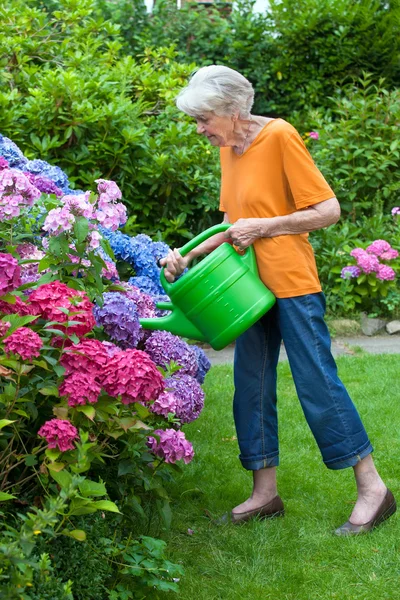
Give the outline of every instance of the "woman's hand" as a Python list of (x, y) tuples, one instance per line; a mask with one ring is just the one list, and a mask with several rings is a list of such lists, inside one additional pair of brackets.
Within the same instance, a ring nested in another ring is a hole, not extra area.
[(231, 239), (233, 243), (239, 250), (243, 250), (254, 243), (255, 240), (261, 237), (261, 231), (259, 219), (255, 218), (249, 218), (247, 219), (240, 219), (233, 224), (225, 233), (226, 237)]
[(168, 255), (159, 261), (161, 266), (165, 267), (164, 272), (165, 277), (168, 282), (172, 283), (176, 277), (183, 273), (183, 272), (187, 267), (190, 261), (189, 256), (182, 257), (180, 254), (178, 249), (174, 249), (169, 251)]

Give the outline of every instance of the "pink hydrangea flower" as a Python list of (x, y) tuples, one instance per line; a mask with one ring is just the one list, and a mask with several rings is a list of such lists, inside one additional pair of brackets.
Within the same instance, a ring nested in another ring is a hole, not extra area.
[(376, 256), (380, 257), (382, 253), (386, 252), (390, 250), (391, 250), (391, 246), (387, 241), (383, 240), (375, 240), (374, 242), (369, 245), (366, 249), (367, 252)]
[[(75, 334), (80, 338), (93, 329), (95, 322), (93, 315), (93, 305), (90, 301), (85, 292), (73, 289), (58, 281), (54, 281), (40, 286), (30, 294), (30, 302), (32, 314), (38, 314), (44, 319), (60, 323), (64, 323), (69, 320), (77, 321), (78, 325), (72, 325), (67, 328), (59, 326), (59, 328), (65, 330), (67, 334)], [(76, 314), (68, 315), (61, 311), (60, 307), (68, 309), (71, 312)]]
[(118, 186), (114, 181), (110, 180), (99, 179), (94, 181), (98, 184), (97, 188), (99, 195), (98, 201), (100, 208), (102, 204), (121, 199), (122, 197), (122, 193)]
[(364, 254), (360, 255), (356, 258), (357, 264), (361, 269), (364, 273), (368, 274), (372, 273), (377, 272), (380, 263), (377, 257), (364, 251)]
[(156, 414), (161, 415), (167, 418), (169, 413), (175, 413), (178, 405), (178, 400), (172, 392), (164, 391), (158, 397), (150, 407), (151, 412)]
[(398, 257), (399, 256), (399, 252), (395, 249), (391, 248), (390, 250), (384, 252), (380, 255), (380, 259), (383, 260), (392, 260)]
[(8, 169), (9, 168), (9, 164), (7, 160), (2, 156), (0, 156), (0, 170)]
[(377, 279), (384, 281), (386, 280), (387, 281), (394, 280), (396, 275), (394, 270), (389, 266), (381, 264), (380, 264), (377, 271), (376, 275)]
[(30, 305), (24, 302), (17, 296), (15, 296), (15, 303), (13, 304), (0, 300), (0, 313), (5, 314), (17, 314), (21, 316), (32, 315), (39, 314), (34, 312), (34, 311)]
[(392, 216), (400, 215), (400, 207), (394, 207), (391, 211)]
[(38, 281), (43, 274), (49, 270), (47, 269), (39, 274), (38, 269), (39, 261), (46, 255), (35, 246), (29, 243), (25, 243), (17, 246), (17, 251), (20, 256), (22, 260), (32, 260), (37, 259), (37, 262), (28, 263), (21, 265), (21, 280), (22, 284)]
[(105, 261), (106, 267), (102, 269), (102, 277), (109, 280), (114, 281), (119, 281), (119, 274), (116, 267), (114, 263), (109, 261)]
[(11, 335), (4, 340), (4, 347), (6, 352), (19, 355), (24, 360), (31, 360), (36, 357), (40, 356), (40, 350), (42, 347), (43, 343), (39, 335), (31, 329), (26, 327), (20, 327), (14, 331)]
[(106, 392), (111, 396), (116, 398), (120, 396), (122, 403), (127, 404), (138, 402), (145, 404), (149, 404), (151, 400), (155, 400), (164, 389), (164, 383), (163, 378), (153, 362), (145, 352), (134, 349), (128, 349), (118, 353), (110, 359), (102, 374), (102, 384)]
[(0, 221), (14, 218), (19, 216), (21, 207), (27, 206), (31, 206), (38, 197), (42, 194), (28, 179), (22, 172), (16, 169), (5, 169), (0, 170)]
[(62, 202), (64, 203), (64, 207), (71, 213), (76, 216), (83, 216), (89, 219), (93, 217), (94, 208), (93, 205), (89, 202), (90, 192), (86, 192), (85, 194), (73, 195), (67, 195), (63, 197)]
[(155, 430), (154, 433), (159, 436), (159, 442), (152, 436), (148, 436), (148, 446), (154, 454), (160, 458), (164, 459), (166, 463), (175, 463), (179, 460), (183, 459), (186, 464), (192, 460), (194, 456), (194, 451), (191, 443), (187, 441), (184, 432), (172, 429), (164, 430)]
[(57, 448), (62, 452), (74, 449), (73, 441), (79, 438), (77, 428), (67, 420), (53, 419), (48, 421), (39, 429), (38, 434), (40, 437), (45, 438), (48, 443), (48, 448), (53, 449)]
[(21, 269), (19, 265), (17, 260), (10, 254), (6, 253), (0, 253), (0, 296), (4, 295), (12, 291), (21, 285)]
[(61, 365), (65, 367), (67, 375), (77, 371), (95, 376), (102, 372), (107, 364), (109, 359), (109, 355), (105, 346), (101, 341), (93, 339), (83, 339), (77, 344), (66, 349), (62, 355), (60, 361)]
[(50, 235), (55, 236), (61, 233), (71, 231), (75, 222), (75, 216), (72, 214), (67, 206), (63, 206), (50, 210), (47, 216), (43, 225), (43, 230), (48, 232)]
[(10, 323), (6, 321), (0, 320), (0, 337), (3, 337), (7, 332), (10, 326)]
[(318, 140), (319, 138), (319, 133), (315, 131), (311, 131), (309, 134), (309, 137), (313, 139)]
[(88, 250), (93, 250), (99, 247), (102, 237), (100, 233), (98, 231), (94, 230), (89, 233), (88, 242)]
[(360, 257), (362, 257), (368, 254), (364, 249), (357, 247), (350, 252), (350, 256), (351, 256), (357, 259)]
[(121, 203), (113, 204), (103, 204), (102, 208), (96, 211), (95, 216), (96, 220), (104, 227), (113, 231), (115, 231), (122, 225), (126, 223), (127, 219), (127, 211), (125, 206)]
[(97, 403), (101, 390), (101, 386), (94, 375), (83, 372), (75, 371), (68, 374), (59, 388), (60, 396), (66, 396), (68, 399), (68, 405), (74, 407), (79, 405), (92, 404)]

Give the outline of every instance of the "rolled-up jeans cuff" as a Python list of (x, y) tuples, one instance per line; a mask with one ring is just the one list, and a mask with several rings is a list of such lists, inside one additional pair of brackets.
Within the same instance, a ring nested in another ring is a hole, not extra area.
[(368, 443), (358, 451), (342, 458), (337, 460), (331, 461), (324, 461), (327, 468), (334, 470), (338, 470), (350, 467), (354, 467), (360, 461), (373, 452), (373, 448), (370, 442), (366, 442)]
[(239, 454), (239, 458), (243, 467), (248, 470), (254, 471), (259, 470), (264, 468), (275, 467), (279, 465), (279, 453), (273, 455), (267, 456), (257, 456), (245, 458)]

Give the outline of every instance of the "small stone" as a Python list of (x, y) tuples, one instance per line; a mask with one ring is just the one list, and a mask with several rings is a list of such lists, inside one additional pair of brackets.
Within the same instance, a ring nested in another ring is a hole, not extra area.
[(385, 328), (387, 321), (377, 318), (373, 318), (369, 317), (364, 313), (362, 313), (360, 321), (362, 333), (368, 336), (372, 336), (380, 331)]
[(395, 320), (386, 324), (386, 331), (390, 334), (400, 333), (400, 320)]

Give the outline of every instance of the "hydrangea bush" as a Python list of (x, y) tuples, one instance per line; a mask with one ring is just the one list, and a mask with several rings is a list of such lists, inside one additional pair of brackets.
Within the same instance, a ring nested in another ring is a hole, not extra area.
[[(200, 384), (210, 366), (203, 351), (166, 332), (149, 332), (142, 329), (138, 318), (157, 316), (157, 296), (164, 294), (160, 285), (158, 260), (168, 251), (168, 246), (142, 234), (132, 238), (117, 229), (126, 222), (126, 210), (121, 201), (121, 192), (113, 181), (98, 179), (96, 193), (71, 191), (67, 176), (59, 169), (39, 160), (28, 161), (12, 141), (0, 137), (0, 194), (0, 502), (17, 497), (31, 498), (57, 494), (56, 485), (66, 493), (65, 502), (58, 512), (57, 534), (83, 540), (85, 534), (73, 528), (73, 517), (98, 510), (130, 515), (143, 515), (142, 502), (154, 500), (166, 525), (169, 521), (168, 496), (162, 485), (168, 464), (191, 462), (194, 452), (181, 427), (199, 416), (204, 403), (204, 394)], [(130, 282), (123, 281), (116, 268), (124, 262), (129, 266)], [(74, 476), (78, 476), (78, 495), (69, 493)]]
[[(349, 261), (345, 266), (332, 268), (332, 272), (340, 274), (332, 290), (332, 294), (337, 294), (343, 298), (345, 309), (352, 312), (355, 308), (365, 311), (372, 316), (380, 315), (385, 316), (396, 313), (400, 308), (400, 292), (399, 288), (400, 258), (399, 250), (388, 241), (383, 239), (376, 239), (370, 243), (353, 248), (346, 246), (347, 254), (342, 252), (342, 259)], [(391, 212), (394, 223), (392, 244), (400, 248), (400, 211), (399, 207), (394, 207)]]

